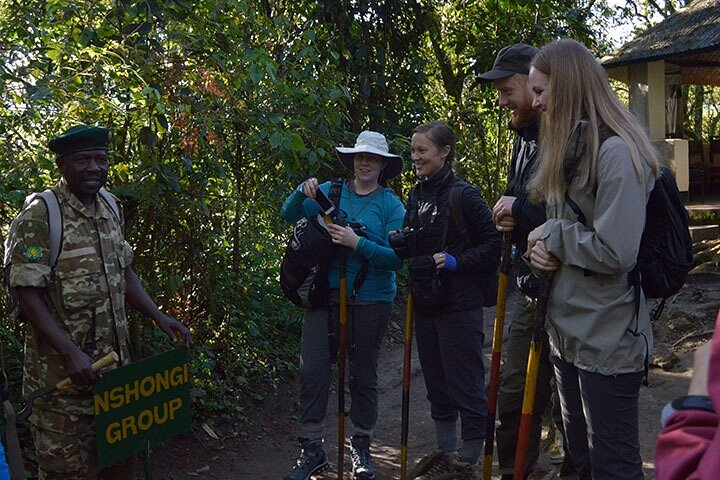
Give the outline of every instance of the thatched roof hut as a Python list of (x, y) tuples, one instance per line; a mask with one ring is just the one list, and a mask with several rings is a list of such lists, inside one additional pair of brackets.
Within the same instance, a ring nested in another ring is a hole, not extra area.
[(611, 77), (627, 82), (628, 78), (627, 65), (665, 60), (666, 73), (679, 73), (681, 84), (720, 85), (720, 0), (694, 0), (688, 5), (646, 31), (620, 48), (610, 57), (604, 58), (602, 62)]

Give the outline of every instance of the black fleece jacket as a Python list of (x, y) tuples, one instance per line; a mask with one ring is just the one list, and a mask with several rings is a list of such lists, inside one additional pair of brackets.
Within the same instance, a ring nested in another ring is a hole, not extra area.
[[(440, 270), (440, 276), (447, 298), (440, 310), (447, 311), (463, 311), (483, 306), (485, 273), (495, 273), (499, 263), (502, 240), (492, 221), (492, 213), (477, 189), (471, 186), (464, 188), (462, 196), (462, 205), (453, 205), (453, 209), (462, 209), (469, 235), (462, 235), (450, 217), (449, 194), (453, 185), (461, 184), (468, 185), (453, 174), (448, 163), (430, 179), (419, 181), (411, 192), (404, 224), (417, 230), (415, 256), (426, 255), (446, 251), (457, 259), (457, 271)], [(447, 224), (445, 249), (442, 245), (443, 230)]]

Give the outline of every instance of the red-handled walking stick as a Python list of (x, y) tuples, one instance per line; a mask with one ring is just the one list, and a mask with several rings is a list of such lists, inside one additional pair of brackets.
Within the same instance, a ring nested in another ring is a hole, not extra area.
[(496, 412), (499, 383), (500, 366), (507, 298), (508, 283), (511, 248), (511, 232), (503, 232), (503, 243), (496, 307), (496, 315), (494, 324), (490, 380), (488, 390), (488, 409), (487, 428), (485, 442), (485, 455), (483, 463), (483, 480), (491, 480), (494, 441)]
[(513, 480), (522, 480), (524, 476), (525, 464), (531, 428), (540, 360), (544, 330), (552, 273), (542, 272), (540, 276), (540, 288), (536, 308), (536, 322), (534, 328), (529, 352), (527, 370), (522, 409), (514, 467)]

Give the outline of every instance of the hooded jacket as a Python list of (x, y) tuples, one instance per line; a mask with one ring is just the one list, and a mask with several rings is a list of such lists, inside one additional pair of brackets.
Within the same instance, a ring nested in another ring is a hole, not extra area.
[(540, 239), (547, 250), (561, 261), (561, 267), (553, 274), (546, 320), (552, 354), (580, 369), (605, 375), (612, 375), (642, 371), (653, 347), (652, 330), (645, 300), (642, 294), (639, 312), (636, 316), (634, 291), (628, 280), (628, 274), (635, 265), (645, 222), (646, 204), (655, 182), (651, 168), (643, 161), (643, 181), (639, 182), (627, 146), (619, 136), (611, 136), (601, 144), (597, 163), (596, 184), (594, 191), (579, 190), (577, 178), (573, 178), (568, 189), (569, 196), (579, 206), (585, 217), (584, 225), (566, 201), (554, 206), (548, 205), (546, 222)]
[(517, 136), (513, 146), (508, 184), (504, 195), (516, 197), (512, 210), (512, 215), (517, 220), (517, 225), (512, 234), (512, 242), (517, 245), (518, 252), (524, 252), (527, 248), (527, 237), (530, 232), (546, 220), (546, 207), (544, 203), (540, 204), (532, 203), (528, 197), (526, 186), (535, 171), (539, 149), (537, 145), (539, 126), (539, 117), (529, 124), (516, 130)]
[[(414, 256), (429, 255), (445, 251), (454, 256), (457, 261), (457, 269), (453, 272), (444, 269), (439, 272), (446, 300), (440, 308), (444, 311), (461, 311), (481, 307), (484, 299), (483, 273), (495, 272), (498, 268), (501, 246), (501, 237), (492, 220), (492, 212), (476, 188), (464, 188), (462, 196), (462, 214), (465, 219), (471, 244), (467, 245), (466, 237), (460, 233), (450, 217), (449, 196), (452, 186), (464, 183), (454, 175), (450, 166), (447, 164), (431, 178), (418, 182), (411, 192), (409, 203), (403, 226), (411, 227), (417, 232)], [(443, 228), (447, 228), (445, 246), (442, 245)], [(453, 205), (453, 209), (461, 206)]]

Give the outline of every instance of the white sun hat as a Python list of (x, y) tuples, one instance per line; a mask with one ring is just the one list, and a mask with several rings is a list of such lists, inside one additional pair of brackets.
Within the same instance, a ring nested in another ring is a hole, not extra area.
[(383, 177), (385, 180), (393, 178), (401, 173), (403, 166), (403, 160), (400, 156), (389, 153), (389, 148), (385, 136), (377, 132), (371, 131), (363, 131), (358, 136), (354, 147), (336, 147), (339, 158), (344, 167), (354, 173), (354, 158), (356, 153), (368, 153), (382, 156), (388, 160), (383, 170)]

